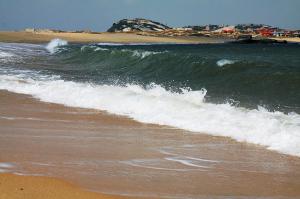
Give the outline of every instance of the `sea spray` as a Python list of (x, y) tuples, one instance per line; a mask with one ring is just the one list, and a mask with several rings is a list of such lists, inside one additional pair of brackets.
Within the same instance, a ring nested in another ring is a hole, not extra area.
[(65, 40), (61, 40), (63, 39), (55, 38), (57, 39), (53, 39), (47, 44), (46, 48), (49, 52), (53, 54), (54, 53), (57, 51), (57, 47), (62, 46), (64, 46), (68, 44), (69, 43)]
[(253, 109), (254, 110), (236, 107), (229, 104), (214, 104), (205, 102), (206, 90), (193, 91), (191, 90), (185, 90), (179, 93), (168, 91), (159, 85), (153, 84), (146, 88), (136, 85), (129, 84), (125, 86), (103, 85), (95, 85), (88, 83), (79, 83), (61, 80), (46, 80), (44, 76), (42, 81), (33, 79), (9, 75), (0, 75), (0, 89), (3, 89), (19, 93), (29, 94), (43, 101), (48, 102), (63, 104), (67, 106), (98, 109), (111, 113), (126, 116), (141, 122), (154, 124), (167, 125), (183, 129), (196, 133), (205, 133), (217, 136), (228, 136), (238, 141), (259, 144), (273, 150), (292, 155), (300, 156), (300, 115), (295, 113), (287, 114), (280, 112), (270, 112), (263, 108)]
[(232, 60), (224, 59), (222, 59), (216, 62), (216, 64), (220, 67), (222, 67), (226, 65), (234, 64), (236, 61)]
[(0, 51), (0, 59), (3, 58), (11, 57), (15, 55), (14, 54), (6, 52)]

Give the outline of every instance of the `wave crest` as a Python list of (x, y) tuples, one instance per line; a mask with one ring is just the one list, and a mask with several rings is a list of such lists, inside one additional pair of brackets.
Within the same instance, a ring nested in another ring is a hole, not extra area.
[(14, 56), (14, 54), (6, 52), (0, 51), (0, 59), (3, 58), (10, 57)]
[(143, 59), (149, 56), (153, 55), (162, 54), (168, 51), (161, 52), (151, 51), (135, 50), (123, 49), (121, 51), (123, 52), (127, 52), (132, 54), (133, 57), (138, 57), (142, 59)]
[(57, 39), (53, 39), (47, 44), (46, 48), (49, 52), (53, 54), (54, 53), (57, 51), (57, 47), (62, 46), (64, 46), (68, 44), (69, 43), (65, 40), (61, 40), (63, 39), (55, 38)]
[(235, 63), (237, 61), (225, 59), (222, 59), (218, 61), (217, 62), (216, 64), (220, 67), (222, 67), (226, 65), (230, 65)]
[(67, 106), (104, 110), (110, 113), (117, 114), (129, 117), (140, 122), (171, 126), (183, 129), (196, 133), (205, 133), (217, 136), (227, 136), (239, 141), (263, 145), (270, 149), (284, 153), (293, 155), (300, 156), (300, 115), (295, 113), (285, 114), (281, 112), (270, 112), (260, 106), (258, 109), (248, 109), (234, 106), (228, 103), (220, 104), (207, 103), (205, 100), (206, 90), (194, 90), (184, 89), (179, 93), (168, 91), (160, 85), (152, 84), (145, 88), (138, 85), (128, 84), (126, 86), (108, 85), (95, 85), (88, 83), (79, 83), (44, 77), (40, 80), (11, 75), (0, 75), (0, 89), (5, 89), (14, 92), (33, 95), (42, 101), (63, 104)]

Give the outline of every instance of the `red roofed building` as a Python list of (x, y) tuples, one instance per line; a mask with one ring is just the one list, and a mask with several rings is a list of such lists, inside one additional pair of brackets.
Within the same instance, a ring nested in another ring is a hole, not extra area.
[(257, 32), (263, 36), (268, 37), (270, 37), (274, 35), (275, 29), (273, 28), (260, 28), (262, 29), (258, 29)]
[(236, 32), (235, 26), (229, 26), (225, 27), (218, 29), (212, 32), (218, 33), (222, 33), (231, 34), (235, 32)]
[(224, 29), (223, 28), (222, 33), (226, 33), (231, 34), (235, 32), (235, 29)]

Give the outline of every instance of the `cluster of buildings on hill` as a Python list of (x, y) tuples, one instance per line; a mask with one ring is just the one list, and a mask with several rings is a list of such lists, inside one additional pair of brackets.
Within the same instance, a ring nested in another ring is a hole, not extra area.
[(235, 37), (241, 35), (261, 36), (266, 37), (300, 37), (300, 30), (293, 31), (270, 26), (262, 24), (239, 24), (234, 26), (216, 25), (192, 26), (188, 26), (180, 28), (172, 28), (157, 22), (145, 19), (136, 18), (138, 19), (123, 19), (113, 24), (111, 28), (108, 29), (108, 32), (139, 32), (138, 34), (158, 36), (204, 36), (221, 35), (231, 37)]
[(213, 33), (232, 34), (243, 34), (258, 35), (266, 37), (300, 37), (300, 30), (293, 30), (295, 31), (285, 29), (281, 29), (277, 27), (273, 27), (268, 25), (260, 24), (237, 24), (239, 25), (232, 26), (216, 25), (196, 26), (191, 26), (185, 27), (186, 29), (196, 31), (205, 31)]

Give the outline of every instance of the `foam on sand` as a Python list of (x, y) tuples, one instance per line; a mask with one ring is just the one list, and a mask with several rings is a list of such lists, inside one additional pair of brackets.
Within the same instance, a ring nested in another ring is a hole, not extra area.
[(177, 162), (184, 165), (192, 167), (204, 168), (207, 169), (211, 168), (211, 166), (207, 166), (194, 163), (192, 160), (188, 159), (181, 159), (177, 157), (166, 157), (168, 158), (164, 158), (167, 160)]
[(9, 163), (0, 163), (0, 168), (12, 168), (15, 166), (13, 164)]
[(0, 162), (0, 173), (6, 173), (11, 171), (11, 169), (15, 167), (14, 164), (5, 162)]

